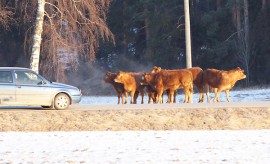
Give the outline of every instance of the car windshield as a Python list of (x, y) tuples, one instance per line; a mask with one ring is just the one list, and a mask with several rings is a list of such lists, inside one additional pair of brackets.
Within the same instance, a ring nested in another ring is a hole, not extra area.
[(19, 84), (32, 84), (37, 85), (42, 84), (43, 79), (42, 79), (36, 74), (32, 72), (26, 71), (15, 71), (15, 75), (16, 83)]

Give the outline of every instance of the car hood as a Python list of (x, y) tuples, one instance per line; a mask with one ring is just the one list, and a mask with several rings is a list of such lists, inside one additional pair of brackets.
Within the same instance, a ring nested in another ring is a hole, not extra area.
[(56, 87), (67, 88), (76, 89), (78, 88), (70, 85), (69, 85), (61, 83), (53, 82), (51, 82), (50, 85)]

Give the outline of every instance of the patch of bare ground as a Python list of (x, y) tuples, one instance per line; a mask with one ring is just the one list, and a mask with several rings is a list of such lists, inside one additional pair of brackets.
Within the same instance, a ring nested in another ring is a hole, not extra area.
[(228, 108), (224, 109), (171, 109), (141, 110), (143, 109), (135, 110), (66, 110), (62, 111), (52, 110), (6, 110), (0, 111), (0, 131), (47, 131), (108, 131), (106, 130), (114, 131), (137, 130), (240, 130), (263, 129), (270, 129), (270, 108)]

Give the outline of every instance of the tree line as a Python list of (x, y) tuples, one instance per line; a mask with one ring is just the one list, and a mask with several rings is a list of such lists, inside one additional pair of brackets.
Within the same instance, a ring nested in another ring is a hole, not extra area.
[[(89, 2), (85, 0), (78, 1), (72, 0), (46, 0), (42, 40), (40, 66), (43, 75), (50, 79), (83, 85), (99, 85), (92, 79), (99, 77), (108, 70), (113, 71), (123, 70), (128, 71), (146, 71), (155, 65), (170, 69), (186, 67), (185, 50), (185, 33), (184, 4), (183, 0), (106, 0)], [(192, 62), (192, 66), (199, 66), (203, 68), (214, 68), (227, 70), (238, 66), (244, 69), (248, 79), (241, 85), (249, 86), (258, 85), (267, 85), (270, 81), (270, 77), (266, 76), (270, 73), (268, 66), (270, 50), (269, 46), (270, 42), (270, 0), (189, 0), (190, 7)], [(0, 66), (28, 66), (32, 40), (33, 28), (36, 16), (37, 4), (36, 0), (0, 0)]]
[[(245, 85), (266, 85), (270, 82), (270, 78), (265, 76), (270, 70), (267, 66), (270, 61), (268, 57), (270, 53), (269, 49), (270, 23), (268, 17), (270, 13), (270, 0), (261, 0), (257, 1), (247, 0), (190, 0), (191, 41), (192, 43), (192, 60), (193, 66), (199, 66), (204, 69), (208, 68), (229, 69), (239, 66), (244, 69), (248, 77), (245, 81)], [(185, 68), (186, 64), (185, 55), (185, 29), (183, 0), (172, 0), (168, 1), (160, 0), (138, 0), (134, 1), (128, 0), (117, 0), (111, 2), (110, 12), (108, 14), (108, 25), (115, 37), (116, 45), (102, 44), (101, 48), (97, 55), (98, 61), (113, 70), (124, 69), (131, 70), (130, 65), (126, 65), (126, 60), (130, 60), (147, 65), (151, 64), (160, 66), (166, 68)]]

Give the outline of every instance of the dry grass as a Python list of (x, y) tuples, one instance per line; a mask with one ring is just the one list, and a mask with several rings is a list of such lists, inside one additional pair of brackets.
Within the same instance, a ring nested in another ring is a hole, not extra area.
[(0, 131), (105, 131), (109, 130), (113, 131), (136, 130), (226, 130), (231, 130), (264, 129), (270, 129), (270, 108), (230, 108), (226, 109), (192, 109), (154, 110), (95, 110), (97, 111), (90, 110), (86, 111), (78, 110), (57, 111), (53, 110), (10, 110), (0, 111)]

